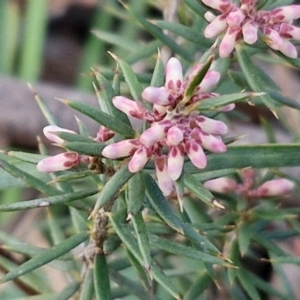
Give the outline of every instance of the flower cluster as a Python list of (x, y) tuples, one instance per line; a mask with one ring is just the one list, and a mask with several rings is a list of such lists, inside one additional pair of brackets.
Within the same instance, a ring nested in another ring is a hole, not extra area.
[(234, 180), (227, 177), (223, 177), (207, 181), (203, 184), (206, 188), (213, 192), (224, 194), (234, 192), (242, 196), (247, 199), (262, 198), (266, 198), (270, 197), (281, 196), (291, 193), (295, 185), (292, 181), (283, 178), (273, 179), (267, 181), (255, 188), (254, 185), (255, 172), (251, 169), (246, 169), (241, 171), (242, 182), (238, 183)]
[[(173, 185), (182, 173), (185, 155), (187, 155), (193, 164), (198, 168), (205, 168), (207, 161), (204, 149), (214, 152), (226, 152), (226, 147), (220, 136), (227, 133), (227, 127), (223, 122), (205, 117), (192, 109), (197, 103), (203, 99), (214, 97), (218, 94), (210, 92), (220, 79), (220, 74), (212, 70), (207, 71), (201, 83), (196, 87), (192, 96), (187, 98), (185, 93), (191, 81), (203, 66), (199, 63), (185, 81), (183, 77), (182, 66), (176, 58), (171, 58), (166, 65), (165, 85), (161, 87), (148, 87), (143, 90), (142, 97), (145, 101), (152, 104), (150, 110), (140, 102), (134, 101), (122, 96), (117, 96), (112, 99), (114, 105), (130, 117), (143, 120), (150, 126), (136, 138), (124, 140), (106, 146), (102, 151), (102, 155), (107, 158), (113, 159), (125, 157), (131, 157), (128, 166), (130, 172), (137, 172), (143, 169), (148, 160), (153, 157), (159, 186), (165, 195), (170, 195), (173, 189)], [(234, 104), (223, 108), (226, 111), (234, 108)]]
[(258, 29), (266, 36), (265, 42), (273, 49), (281, 52), (288, 57), (297, 58), (297, 52), (295, 47), (288, 39), (295, 39), (300, 40), (300, 29), (290, 24), (295, 19), (300, 18), (300, 5), (293, 5), (281, 7), (268, 11), (257, 11), (255, 7), (258, 1), (254, 0), (240, 0), (239, 6), (230, 0), (201, 0), (204, 4), (221, 12), (217, 17), (210, 12), (205, 13), (205, 18), (210, 23), (206, 28), (204, 33), (205, 37), (210, 38), (215, 37), (224, 32), (225, 33), (219, 47), (219, 55), (226, 58), (233, 50), (238, 39), (242, 36), (246, 44), (252, 44), (256, 42), (258, 38)]

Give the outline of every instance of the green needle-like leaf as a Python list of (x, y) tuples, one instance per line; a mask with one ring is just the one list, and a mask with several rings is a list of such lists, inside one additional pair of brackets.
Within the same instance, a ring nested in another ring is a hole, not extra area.
[(72, 296), (76, 293), (80, 286), (80, 283), (78, 282), (72, 282), (59, 293), (60, 294), (55, 295), (55, 300), (67, 300), (72, 298)]
[(193, 300), (198, 299), (198, 298), (208, 287), (212, 282), (212, 278), (208, 272), (204, 272), (195, 280), (188, 290), (183, 299), (184, 300)]
[(32, 258), (16, 268), (12, 270), (5, 275), (1, 278), (0, 283), (3, 283), (14, 279), (20, 276), (38, 268), (67, 253), (73, 249), (88, 238), (89, 234), (86, 232), (81, 232), (81, 233), (74, 235), (57, 245)]
[(81, 102), (66, 100), (61, 100), (62, 102), (76, 110), (88, 116), (100, 124), (122, 135), (127, 138), (134, 137), (135, 133), (135, 131), (129, 126), (125, 123), (118, 119), (100, 110), (88, 105)]
[(130, 6), (124, 5), (125, 7), (129, 12), (144, 28), (150, 32), (153, 36), (161, 41), (173, 51), (184, 58), (189, 61), (192, 61), (193, 57), (193, 55), (187, 50), (183, 47), (179, 45), (172, 39), (163, 33), (163, 32), (160, 28), (153, 24), (149, 22), (141, 15), (134, 9)]
[(129, 64), (122, 59), (111, 53), (110, 52), (111, 55), (116, 61), (119, 65), (123, 73), (126, 82), (129, 88), (131, 94), (134, 100), (138, 101), (142, 101), (141, 100), (142, 87), (135, 73), (129, 65)]
[(127, 207), (127, 213), (134, 216), (135, 214), (139, 212), (143, 204), (145, 196), (145, 187), (143, 175), (141, 172), (137, 172), (139, 173), (134, 174), (134, 176), (129, 179), (128, 184), (128, 191), (126, 199)]
[[(237, 45), (236, 48), (236, 53), (239, 64), (242, 70), (246, 77), (248, 83), (251, 88), (256, 92), (265, 92), (266, 84), (264, 80), (264, 75), (261, 75), (259, 67), (255, 65), (254, 64), (249, 57), (247, 52), (241, 45)], [(271, 111), (275, 113), (276, 106), (276, 102), (267, 94), (265, 94), (260, 96), (260, 97), (263, 102)]]
[(225, 263), (222, 259), (205, 253), (184, 245), (184, 244), (176, 242), (175, 242), (150, 234), (149, 237), (150, 242), (152, 246), (155, 246), (155, 248), (158, 248), (167, 252), (172, 253), (178, 256), (183, 256), (202, 261), (204, 263), (223, 265), (225, 265)]
[(3, 154), (3, 159), (0, 158), (0, 167), (7, 171), (8, 172), (12, 175), (20, 179), (30, 186), (35, 188), (40, 191), (48, 195), (52, 196), (61, 194), (61, 192), (55, 188), (46, 184), (46, 183), (32, 175), (31, 174), (24, 171), (12, 164), (8, 162), (8, 157), (6, 161), (5, 159), (4, 161), (5, 157)]
[(208, 190), (200, 183), (198, 179), (196, 179), (193, 175), (185, 173), (183, 177), (184, 179), (184, 183), (187, 188), (198, 196), (200, 200), (204, 202), (210, 206), (215, 206), (213, 202), (215, 199), (214, 197), (209, 190)]
[[(123, 242), (138, 261), (142, 266), (143, 264), (143, 258), (139, 250), (138, 244), (137, 243), (135, 237), (130, 234), (124, 227), (124, 224), (121, 223), (117, 221), (115, 216), (113, 215), (109, 215), (110, 219), (111, 222), (117, 233)], [(177, 291), (173, 284), (170, 280), (162, 271), (156, 263), (152, 260), (151, 261), (151, 268), (153, 277), (158, 283), (162, 285), (166, 291), (176, 299), (180, 299), (180, 298)]]
[(251, 279), (252, 278), (252, 274), (250, 272), (246, 272), (242, 267), (235, 272), (237, 272), (237, 276), (243, 287), (248, 294), (251, 300), (261, 300), (261, 298), (258, 292)]
[(246, 253), (250, 244), (250, 240), (251, 236), (249, 231), (250, 231), (248, 223), (244, 223), (238, 226), (238, 243), (241, 255), (244, 256)]
[(99, 85), (99, 92), (97, 89), (96, 91), (98, 98), (98, 99), (100, 106), (103, 110), (103, 111), (120, 120), (129, 126), (130, 126), (130, 123), (128, 117), (123, 112), (119, 110), (114, 106), (112, 101), (113, 97), (117, 95), (116, 91), (113, 88), (109, 82), (103, 75), (98, 72), (94, 72)]
[(94, 295), (94, 273), (92, 268), (88, 268), (84, 275), (84, 282), (83, 280), (81, 291), (79, 300), (91, 300)]
[(119, 190), (134, 174), (129, 171), (127, 165), (119, 169), (110, 179), (105, 185), (103, 189), (100, 194), (99, 198), (98, 198), (96, 203), (92, 214), (96, 213), (100, 207), (101, 207), (109, 201), (113, 199), (113, 198), (119, 191)]
[(194, 93), (196, 88), (200, 83), (203, 79), (207, 73), (213, 61), (214, 56), (210, 56), (202, 67), (195, 76), (193, 76), (192, 80), (191, 80), (186, 88), (184, 93), (184, 97), (183, 101), (186, 102), (188, 102)]
[(146, 194), (149, 200), (156, 211), (165, 222), (172, 228), (178, 232), (184, 235), (188, 238), (195, 244), (198, 249), (212, 251), (214, 254), (219, 252), (217, 248), (205, 238), (199, 234), (191, 227), (178, 218), (173, 212), (167, 201), (163, 195), (161, 191), (154, 180), (150, 175), (146, 174), (145, 175)]
[(203, 111), (206, 110), (212, 110), (229, 104), (234, 103), (240, 102), (250, 98), (253, 97), (259, 96), (260, 95), (256, 93), (245, 92), (241, 93), (235, 93), (227, 95), (217, 96), (219, 97), (205, 99), (200, 101), (198, 106), (197, 107), (198, 109)]
[(99, 254), (98, 253), (95, 257), (94, 262), (94, 282), (96, 298), (98, 300), (111, 300), (111, 295), (110, 282), (108, 268), (105, 255)]
[(85, 190), (76, 192), (68, 193), (50, 197), (37, 199), (33, 200), (30, 200), (3, 205), (0, 205), (0, 212), (9, 211), (13, 211), (22, 210), (40, 207), (48, 206), (57, 204), (62, 203), (66, 203), (71, 201), (80, 200), (95, 194), (100, 191), (96, 189), (87, 189), (89, 190)]
[(160, 52), (158, 52), (157, 58), (151, 81), (150, 86), (159, 87), (163, 86), (165, 82), (165, 77), (164, 68), (163, 61), (162, 63)]
[(143, 265), (145, 269), (151, 272), (150, 258), (151, 259), (150, 253), (150, 249), (147, 229), (141, 212), (139, 212), (133, 216), (132, 221), (136, 236), (141, 255), (142, 255), (144, 263)]
[[(212, 154), (208, 155), (208, 164), (204, 171), (207, 171), (234, 168), (239, 169), (248, 167), (259, 168), (267, 168), (294, 167), (299, 166), (300, 156), (300, 144), (268, 144), (264, 145), (253, 145), (233, 146), (229, 146), (227, 152), (225, 153)], [(191, 162), (185, 163), (185, 171), (188, 173), (198, 173), (202, 171), (193, 166)]]

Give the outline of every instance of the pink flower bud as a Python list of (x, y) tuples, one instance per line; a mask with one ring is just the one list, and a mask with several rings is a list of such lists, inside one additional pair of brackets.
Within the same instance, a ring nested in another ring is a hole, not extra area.
[(197, 122), (197, 124), (201, 129), (204, 132), (209, 134), (222, 135), (226, 134), (228, 130), (226, 124), (221, 121), (211, 119), (203, 116), (200, 116), (196, 118)]
[(147, 111), (141, 104), (135, 101), (134, 101), (122, 96), (115, 96), (112, 100), (114, 106), (123, 112), (128, 116), (134, 117), (136, 118), (143, 119), (144, 115)]
[(143, 168), (149, 159), (151, 155), (151, 151), (148, 151), (150, 150), (143, 146), (142, 146), (135, 152), (130, 161), (128, 165), (128, 168), (131, 173), (135, 173), (143, 169)]
[(208, 6), (217, 10), (224, 12), (226, 12), (231, 6), (232, 5), (231, 0), (202, 0), (203, 3)]
[(227, 25), (226, 21), (226, 17), (222, 15), (215, 17), (211, 22), (211, 23), (207, 25), (204, 31), (204, 36), (207, 38), (212, 38), (218, 35), (226, 29)]
[(229, 27), (230, 26), (240, 26), (240, 24), (244, 21), (245, 17), (244, 13), (239, 9), (236, 10), (229, 13), (226, 20)]
[(62, 153), (54, 156), (43, 159), (38, 163), (37, 168), (40, 172), (48, 173), (57, 171), (61, 171), (66, 170), (78, 165), (80, 161), (79, 158), (79, 154), (75, 152), (65, 152), (67, 153)]
[(284, 195), (290, 193), (293, 189), (295, 185), (292, 181), (286, 179), (280, 178), (282, 179), (276, 179), (268, 181), (264, 183), (258, 187), (256, 192), (259, 198), (260, 197), (268, 197)]
[(300, 40), (300, 28), (298, 28), (292, 25), (285, 23), (284, 23), (280, 25), (280, 27), (279, 31), (280, 35), (286, 38), (290, 38), (298, 40)]
[(95, 139), (95, 140), (99, 142), (106, 141), (113, 137), (116, 134), (111, 130), (109, 129), (104, 126), (101, 125), (97, 133), (97, 135)]
[(199, 85), (201, 94), (202, 93), (205, 92), (210, 92), (215, 86), (218, 82), (220, 78), (220, 73), (216, 71), (208, 71)]
[(239, 27), (229, 27), (226, 32), (220, 44), (219, 49), (219, 53), (220, 57), (224, 58), (229, 56), (231, 54), (235, 47), (236, 42), (241, 31), (241, 28)]
[(271, 18), (274, 23), (277, 22), (287, 22), (300, 18), (300, 5), (291, 5), (287, 6), (281, 7), (275, 9), (270, 12)]
[(168, 164), (168, 171), (170, 178), (174, 181), (175, 181), (179, 178), (181, 174), (183, 169), (184, 157), (184, 147), (181, 145), (177, 145), (179, 146), (172, 146), (169, 151), (168, 156), (168, 161), (167, 166)]
[(166, 77), (165, 86), (170, 90), (178, 90), (181, 86), (183, 81), (183, 77), (182, 68), (180, 61), (176, 58), (175, 57), (171, 57), (167, 63), (166, 68)]
[(167, 134), (167, 138), (166, 139), (169, 146), (176, 146), (183, 141), (184, 135), (182, 130), (177, 126), (173, 126), (168, 130)]
[(256, 24), (251, 20), (250, 20), (246, 22), (245, 23), (242, 27), (243, 36), (244, 40), (247, 44), (252, 44), (256, 42), (258, 38), (257, 31), (258, 33), (258, 28), (257, 24)]
[(168, 89), (165, 87), (150, 87), (152, 86), (145, 88), (142, 93), (142, 97), (147, 101), (154, 104), (163, 105), (161, 106), (169, 105), (170, 103), (169, 97), (170, 93)]
[(173, 182), (170, 177), (167, 168), (167, 160), (166, 156), (160, 156), (155, 159), (155, 164), (156, 174), (158, 182), (158, 185), (165, 196), (169, 196), (171, 193), (173, 189)]
[(44, 135), (51, 141), (58, 144), (62, 144), (64, 141), (64, 140), (57, 136), (55, 133), (64, 132), (74, 134), (78, 134), (74, 131), (70, 130), (59, 127), (55, 125), (51, 125), (44, 127), (43, 130)]
[(141, 135), (139, 139), (140, 143), (147, 147), (151, 147), (152, 146), (156, 143), (163, 140), (165, 138), (167, 129), (171, 124), (169, 121), (164, 121), (162, 122), (157, 122), (153, 123), (151, 127), (144, 131)]
[(137, 139), (127, 139), (129, 140), (125, 140), (106, 146), (102, 151), (102, 155), (107, 158), (114, 159), (122, 157), (130, 156), (131, 155), (139, 148), (140, 144)]
[(206, 181), (204, 184), (205, 187), (209, 190), (213, 192), (222, 193), (229, 193), (235, 191), (237, 184), (234, 180), (227, 177), (222, 177), (220, 178), (214, 179)]
[(219, 153), (221, 153), (226, 152), (227, 148), (226, 146), (220, 138), (216, 136), (204, 133), (201, 133), (201, 138), (202, 142), (201, 143), (204, 148), (212, 152)]
[(207, 159), (205, 154), (201, 146), (195, 141), (191, 139), (185, 144), (186, 148), (186, 152), (191, 161), (197, 168), (201, 169), (205, 168), (207, 163)]

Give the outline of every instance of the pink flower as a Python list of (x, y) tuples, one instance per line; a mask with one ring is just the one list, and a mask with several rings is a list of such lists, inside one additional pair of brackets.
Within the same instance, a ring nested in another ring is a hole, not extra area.
[[(174, 182), (180, 178), (183, 170), (185, 154), (189, 157), (192, 163), (198, 168), (203, 169), (207, 163), (207, 159), (203, 149), (218, 153), (226, 151), (226, 147), (220, 136), (227, 133), (227, 126), (222, 122), (202, 116), (198, 111), (190, 112), (190, 107), (203, 99), (214, 97), (218, 95), (211, 92), (220, 79), (220, 73), (209, 69), (203, 79), (195, 89), (193, 95), (186, 96), (185, 92), (194, 76), (202, 69), (203, 65), (199, 64), (195, 66), (190, 74), (184, 79), (181, 65), (178, 59), (173, 57), (167, 63), (165, 70), (165, 84), (161, 87), (146, 87), (142, 93), (143, 99), (152, 104), (152, 108), (148, 109), (138, 102), (119, 96), (113, 98), (114, 105), (129, 116), (140, 118), (146, 122), (146, 128), (137, 138), (125, 140), (105, 146), (101, 154), (107, 158), (113, 159), (129, 157), (128, 170), (133, 173), (141, 171), (150, 159), (154, 157), (156, 174), (159, 186), (165, 195), (170, 195), (174, 187)], [(225, 109), (234, 108), (231, 106)]]
[(97, 133), (97, 135), (95, 139), (93, 139), (99, 142), (107, 141), (108, 140), (114, 136), (116, 134), (111, 130), (109, 129), (104, 126), (101, 125)]
[(173, 189), (173, 181), (170, 177), (169, 173), (167, 169), (167, 160), (166, 156), (160, 156), (155, 159), (155, 166), (156, 174), (158, 182), (158, 185), (162, 191), (165, 196), (169, 196), (171, 193)]
[(69, 169), (78, 165), (80, 161), (79, 156), (79, 154), (75, 152), (65, 152), (67, 153), (62, 153), (54, 156), (43, 159), (38, 163), (37, 168), (40, 172), (48, 173), (57, 171), (61, 171)]
[(74, 131), (70, 130), (59, 127), (55, 125), (51, 125), (44, 127), (43, 130), (44, 135), (51, 141), (58, 144), (61, 144), (65, 141), (62, 139), (56, 134), (54, 133), (67, 132), (65, 133), (78, 134)]
[(282, 178), (278, 179), (274, 179), (266, 182), (261, 185), (257, 188), (256, 193), (258, 197), (268, 197), (279, 196), (283, 195), (288, 194), (292, 191), (295, 185), (292, 181)]
[(131, 155), (139, 148), (140, 144), (137, 139), (128, 139), (130, 140), (125, 140), (106, 146), (102, 151), (102, 155), (107, 158), (114, 159), (122, 157), (126, 157)]
[(300, 18), (300, 5), (293, 5), (281, 7), (268, 11), (256, 11), (256, 0), (240, 0), (240, 4), (236, 4), (233, 0), (202, 0), (203, 3), (210, 7), (219, 11), (221, 15), (215, 16), (209, 12), (204, 15), (206, 19), (210, 24), (204, 29), (204, 36), (208, 38), (213, 38), (225, 32), (219, 47), (219, 56), (226, 57), (230, 55), (234, 49), (237, 41), (242, 37), (246, 44), (252, 44), (256, 42), (258, 38), (258, 30), (262, 31), (266, 36), (265, 42), (272, 48), (281, 52), (285, 55), (292, 58), (297, 57), (297, 52), (295, 46), (287, 39), (295, 39), (300, 40), (299, 29), (289, 24), (294, 20)]
[(222, 193), (228, 193), (232, 192), (236, 190), (237, 185), (236, 181), (227, 177), (223, 177), (219, 178), (206, 181), (204, 184), (204, 186), (208, 189), (213, 192)]

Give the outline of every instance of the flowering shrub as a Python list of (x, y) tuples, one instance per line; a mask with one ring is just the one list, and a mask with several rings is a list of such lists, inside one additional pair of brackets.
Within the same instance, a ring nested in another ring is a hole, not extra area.
[[(274, 275), (283, 278), (284, 270), (278, 266), (282, 263), (299, 263), (297, 259), (279, 247), (278, 241), (299, 236), (298, 206), (292, 209), (287, 206), (286, 200), (295, 201), (298, 179), (291, 170), (283, 171), (281, 167), (296, 167), (300, 165), (300, 143), (276, 143), (272, 127), (262, 121), (261, 132), (264, 128), (271, 143), (240, 145), (232, 130), (232, 123), (236, 123), (240, 112), (236, 108), (240, 102), (266, 106), (285, 125), (282, 107), (300, 109), (298, 102), (283, 95), (275, 82), (254, 60), (260, 60), (292, 64), (293, 68), (300, 66), (293, 40), (299, 39), (298, 29), (290, 22), (300, 17), (300, 6), (282, 0), (283, 6), (275, 7), (271, 1), (186, 0), (175, 10), (180, 22), (162, 21), (148, 21), (131, 6), (124, 6), (130, 16), (135, 18), (155, 39), (129, 57), (119, 57), (110, 53), (117, 65), (115, 72), (101, 72), (102, 69), (93, 68), (94, 84), (100, 107), (96, 108), (79, 101), (60, 100), (71, 108), (86, 115), (98, 124), (99, 131), (92, 135), (82, 122), (78, 120), (78, 130), (60, 128), (46, 103), (39, 99), (39, 104), (50, 124), (43, 130), (45, 137), (55, 145), (63, 149), (59, 154), (48, 156), (44, 146), (40, 141), (40, 155), (12, 151), (0, 154), (1, 167), (45, 195), (37, 199), (8, 204), (0, 204), (0, 211), (13, 211), (42, 207), (48, 211), (50, 236), (55, 237), (49, 249), (42, 249), (1, 233), (0, 238), (5, 247), (24, 256), (24, 262), (6, 268), (1, 281), (22, 280), (30, 271), (34, 279), (26, 281), (31, 285), (39, 274), (39, 267), (48, 263), (63, 270), (67, 275), (68, 280), (63, 291), (36, 291), (45, 299), (129, 299), (133, 296), (142, 299), (266, 299), (265, 294), (281, 299), (293, 299), (293, 287), (283, 290), (268, 280), (271, 274), (261, 274), (261, 264), (271, 264)], [(130, 64), (139, 61), (142, 56), (145, 73), (134, 72)], [(258, 262), (258, 272), (253, 272), (245, 262)], [(205, 38), (217, 38), (213, 44)], [(28, 169), (28, 165), (34, 165), (38, 170)], [(248, 129), (240, 123), (246, 135)], [(25, 245), (23, 250), (18, 246), (21, 242)], [(157, 45), (162, 49), (157, 54)], [(265, 255), (257, 254), (257, 249)]]

